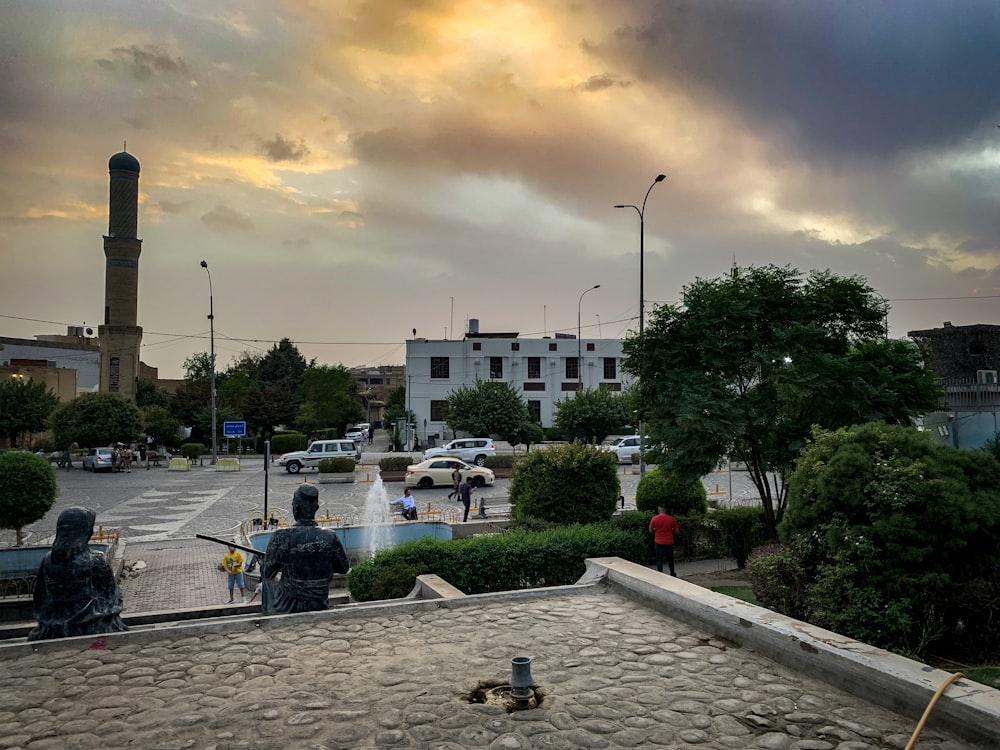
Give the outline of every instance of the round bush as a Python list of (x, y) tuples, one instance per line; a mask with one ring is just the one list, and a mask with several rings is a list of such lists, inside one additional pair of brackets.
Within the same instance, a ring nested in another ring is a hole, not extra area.
[(636, 510), (655, 513), (659, 505), (663, 505), (672, 516), (677, 516), (708, 513), (707, 494), (701, 480), (682, 480), (675, 475), (661, 468), (649, 470), (638, 484), (636, 492)]
[(620, 486), (615, 453), (597, 450), (595, 446), (573, 443), (530, 453), (515, 464), (511, 483), (510, 498), (516, 520), (520, 521), (531, 518), (560, 523), (592, 523), (606, 520), (614, 514), (620, 494)]
[(356, 463), (354, 459), (343, 457), (332, 457), (320, 460), (318, 464), (318, 469), (320, 473), (346, 473), (355, 471)]
[(181, 445), (181, 453), (183, 457), (189, 460), (195, 460), (205, 453), (206, 446), (202, 443), (186, 443)]
[(53, 466), (46, 458), (21, 451), (0, 452), (0, 528), (17, 530), (17, 543), (21, 544), (21, 531), (23, 527), (42, 519), (51, 508), (58, 494), (58, 487)]

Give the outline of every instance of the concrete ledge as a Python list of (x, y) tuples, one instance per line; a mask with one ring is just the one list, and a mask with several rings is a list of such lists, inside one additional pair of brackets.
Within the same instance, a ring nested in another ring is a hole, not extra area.
[(462, 591), (435, 574), (425, 574), (417, 576), (414, 587), (407, 598), (430, 599), (449, 599), (462, 598), (466, 596)]
[(319, 478), (319, 483), (322, 484), (345, 483), (355, 483), (355, 477), (354, 472), (337, 472), (335, 473), (320, 473)]
[(190, 471), (190, 465), (187, 459), (182, 457), (180, 458), (171, 458), (168, 467), (167, 471)]
[(216, 471), (240, 471), (241, 467), (239, 459), (234, 457), (230, 457), (226, 458), (218, 458), (215, 468)]
[[(577, 584), (583, 585), (605, 582), (616, 590), (674, 618), (757, 651), (779, 663), (822, 680), (835, 687), (902, 714), (919, 718), (935, 693), (950, 673), (750, 604), (618, 558), (587, 559), (587, 571)], [(927, 723), (993, 747), (1000, 747), (1000, 691), (963, 678), (950, 685), (932, 712)]]

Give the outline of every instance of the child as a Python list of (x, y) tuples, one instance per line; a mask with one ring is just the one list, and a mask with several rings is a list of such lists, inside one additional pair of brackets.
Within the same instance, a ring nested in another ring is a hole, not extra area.
[(242, 556), (233, 545), (228, 545), (228, 553), (222, 558), (222, 566), (226, 571), (228, 575), (228, 581), (229, 599), (225, 602), (228, 604), (234, 603), (234, 586), (238, 586), (240, 590), (243, 603), (248, 603), (245, 586), (243, 571), (243, 560)]

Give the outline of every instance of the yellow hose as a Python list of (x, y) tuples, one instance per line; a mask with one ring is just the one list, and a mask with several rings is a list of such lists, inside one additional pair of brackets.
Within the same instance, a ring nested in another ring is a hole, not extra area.
[(943, 694), (949, 685), (959, 679), (965, 677), (962, 673), (956, 672), (941, 684), (932, 697), (916, 727), (909, 741), (904, 750), (913, 750), (920, 734), (933, 708), (938, 700)]

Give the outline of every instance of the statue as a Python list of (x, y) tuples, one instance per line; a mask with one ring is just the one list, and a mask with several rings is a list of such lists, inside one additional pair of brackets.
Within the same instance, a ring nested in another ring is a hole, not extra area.
[(36, 640), (126, 631), (127, 627), (119, 617), (123, 607), (123, 598), (110, 565), (104, 555), (90, 550), (89, 541), (94, 529), (95, 512), (74, 506), (61, 512), (57, 521), (56, 536), (51, 551), (46, 554), (40, 565), (33, 592), (35, 618), (38, 625), (28, 634), (28, 640)]
[[(347, 573), (349, 566), (343, 546), (335, 533), (319, 528), (314, 518), (319, 506), (318, 491), (315, 486), (306, 484), (299, 487), (293, 496), (292, 509), (295, 520), (294, 526), (277, 530), (269, 540), (261, 570), (263, 584), (262, 611), (268, 613), (290, 613), (323, 610), (328, 608), (329, 583), (334, 573)], [(274, 580), (280, 572), (280, 579)]]

